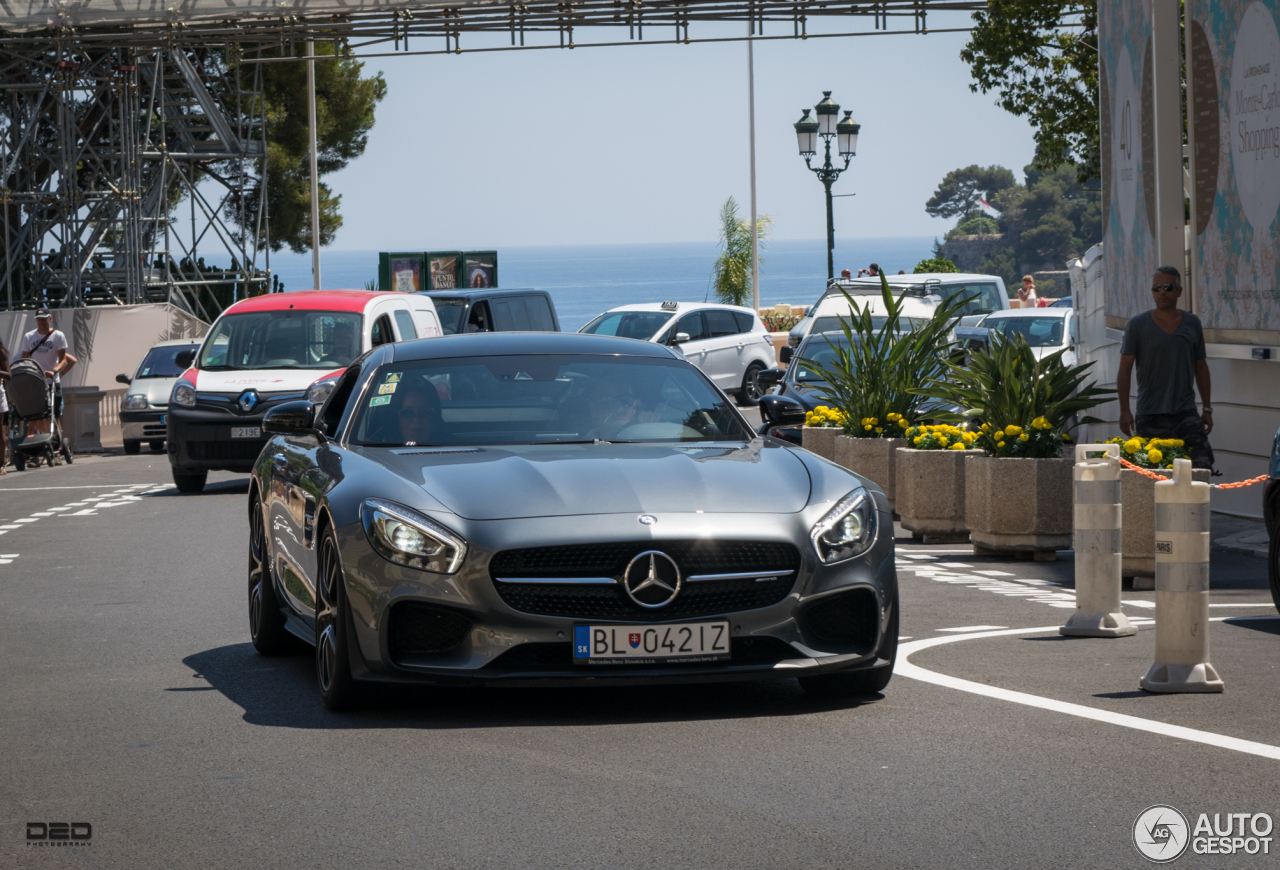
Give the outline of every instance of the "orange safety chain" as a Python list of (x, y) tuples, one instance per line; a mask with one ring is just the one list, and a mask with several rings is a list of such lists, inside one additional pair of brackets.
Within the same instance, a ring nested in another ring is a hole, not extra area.
[[(1251, 479), (1238, 482), (1219, 484), (1210, 484), (1211, 488), (1218, 489), (1233, 489), (1247, 487), (1267, 480), (1270, 475), (1264, 474)], [(1133, 470), (1147, 477), (1157, 480), (1168, 480), (1169, 476), (1158, 474), (1150, 470), (1142, 468), (1122, 458), (1119, 461), (1122, 466)]]

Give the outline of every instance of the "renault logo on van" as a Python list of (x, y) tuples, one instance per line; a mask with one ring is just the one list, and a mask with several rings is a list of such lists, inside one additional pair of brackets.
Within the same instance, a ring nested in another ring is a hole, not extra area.
[(238, 404), (241, 410), (246, 413), (251, 412), (258, 402), (259, 398), (257, 392), (251, 389), (243, 392), (238, 399)]

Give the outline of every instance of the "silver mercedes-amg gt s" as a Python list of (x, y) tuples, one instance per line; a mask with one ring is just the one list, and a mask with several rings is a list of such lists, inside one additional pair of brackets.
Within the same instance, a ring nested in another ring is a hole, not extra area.
[(659, 344), (600, 336), (508, 333), (454, 336), (379, 346), (344, 371), (323, 406), (297, 401), (273, 408), (263, 422), (271, 437), (255, 466), (249, 496), (249, 608), (252, 642), (263, 655), (285, 653), (300, 639), (314, 646), (321, 696), (332, 709), (357, 705), (368, 681), (477, 685), (610, 684), (798, 677), (809, 691), (845, 694), (878, 693), (889, 681), (896, 650), (899, 618), (891, 518), (884, 496), (872, 483), (801, 449), (755, 434), (730, 402), (698, 368)]

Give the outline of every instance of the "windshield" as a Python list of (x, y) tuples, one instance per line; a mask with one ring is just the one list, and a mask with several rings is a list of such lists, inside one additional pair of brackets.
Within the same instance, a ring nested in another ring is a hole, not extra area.
[(160, 347), (151, 349), (140, 365), (133, 379), (154, 378), (175, 378), (181, 375), (184, 369), (176, 365), (175, 360), (177, 354), (194, 346), (192, 345), (174, 345), (170, 346)]
[(280, 310), (231, 315), (221, 318), (203, 345), (198, 368), (206, 370), (319, 369), (330, 370), (347, 366), (360, 354), (362, 316), (354, 313), (305, 310)]
[[(837, 348), (848, 349), (850, 345), (847, 341), (831, 336), (829, 340), (825, 338), (817, 338), (806, 343), (799, 355), (799, 359), (825, 366), (832, 366), (837, 360)], [(825, 383), (824, 379), (804, 367), (801, 363), (797, 360), (795, 380), (800, 383)]]
[(651, 339), (673, 315), (669, 312), (635, 311), (615, 311), (602, 314), (582, 328), (580, 333), (606, 335), (643, 340)]
[(448, 299), (432, 298), (441, 323), (443, 335), (452, 335), (462, 332), (469, 300), (462, 298), (454, 298)]
[(588, 443), (598, 441), (636, 443), (749, 441), (752, 437), (721, 393), (696, 368), (682, 361), (594, 355), (513, 355), (390, 363), (379, 368), (356, 413), (352, 439), (353, 444), (391, 446)]
[[(815, 320), (812, 332), (818, 334), (829, 332), (841, 333), (843, 331), (839, 321), (843, 319), (847, 321), (848, 317), (832, 316), (822, 316)], [(926, 319), (906, 317), (899, 317), (898, 324), (899, 330), (908, 330), (917, 328), (927, 323)], [(879, 329), (884, 326), (888, 318), (884, 315), (873, 315), (871, 319), (873, 328)]]
[(1021, 334), (1031, 347), (1057, 347), (1063, 345), (1065, 318), (1059, 317), (988, 317), (981, 325), (1008, 338)]

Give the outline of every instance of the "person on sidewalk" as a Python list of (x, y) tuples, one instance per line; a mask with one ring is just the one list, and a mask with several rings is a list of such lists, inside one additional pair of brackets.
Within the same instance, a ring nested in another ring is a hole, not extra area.
[[(20, 348), (21, 358), (33, 358), (44, 371), (46, 380), (54, 385), (54, 417), (61, 420), (64, 403), (60, 378), (75, 364), (75, 359), (67, 353), (68, 343), (63, 333), (52, 328), (51, 312), (46, 306), (36, 311), (36, 329), (25, 334)], [(32, 432), (48, 432), (50, 424), (42, 421), (32, 424)]]
[[(1136, 434), (1145, 438), (1175, 438), (1183, 441), (1195, 468), (1213, 468), (1214, 456), (1208, 437), (1213, 428), (1210, 375), (1206, 360), (1206, 349), (1201, 322), (1195, 314), (1176, 308), (1182, 289), (1179, 270), (1172, 266), (1161, 266), (1155, 272), (1152, 289), (1156, 308), (1130, 319), (1123, 335), (1117, 382), (1121, 430), (1127, 437)], [(1130, 378), (1135, 362), (1137, 366), (1138, 401), (1136, 417), (1131, 413), (1129, 398)], [(1200, 393), (1204, 411), (1197, 416), (1193, 380)]]
[(1034, 279), (1031, 275), (1025, 275), (1022, 279), (1022, 286), (1018, 289), (1017, 293), (1020, 304), (1019, 308), (1036, 308), (1038, 302)]

